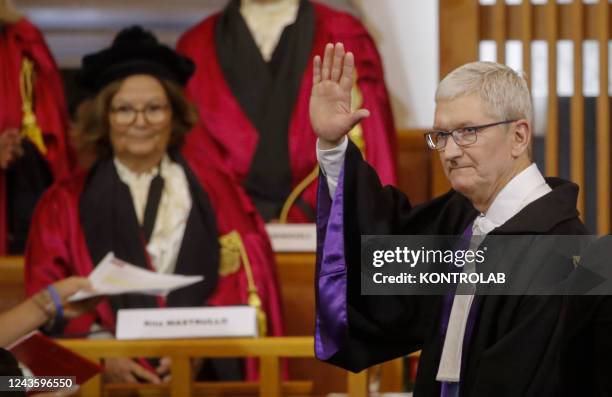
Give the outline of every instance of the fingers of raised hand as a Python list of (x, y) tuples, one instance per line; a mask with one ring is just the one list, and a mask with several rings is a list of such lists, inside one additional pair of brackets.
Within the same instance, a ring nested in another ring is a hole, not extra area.
[(353, 52), (346, 52), (342, 43), (335, 43), (337, 44), (328, 43), (325, 48), (323, 58), (319, 56), (315, 56), (313, 60), (313, 85), (329, 80), (329, 81), (339, 83), (341, 88), (345, 91), (349, 91), (353, 84), (354, 70), (355, 64)]
[(342, 43), (338, 43), (335, 45), (332, 64), (331, 75), (330, 79), (334, 82), (338, 82), (342, 74), (342, 65), (344, 60), (345, 52), (344, 47)]
[(352, 52), (348, 52), (344, 57), (341, 76), (339, 83), (341, 87), (344, 91), (350, 91), (353, 85), (354, 63), (354, 56)]
[(321, 82), (321, 58), (318, 54), (314, 57), (313, 64), (313, 85), (315, 85)]
[[(323, 80), (330, 80), (334, 82), (338, 82), (342, 76), (343, 70), (343, 65), (345, 54), (344, 45), (341, 43), (331, 44), (333, 43), (328, 43), (325, 48), (322, 64), (320, 79), (317, 77), (317, 82)], [(315, 66), (317, 61), (315, 57)]]
[(329, 80), (331, 75), (331, 69), (333, 60), (334, 46), (332, 43), (328, 43), (325, 48), (322, 66), (321, 76), (322, 80)]

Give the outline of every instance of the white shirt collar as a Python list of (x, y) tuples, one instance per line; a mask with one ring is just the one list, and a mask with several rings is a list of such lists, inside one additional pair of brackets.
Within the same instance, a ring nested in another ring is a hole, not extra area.
[(474, 226), (478, 225), (483, 233), (487, 234), (493, 229), (502, 225), (518, 213), (529, 204), (553, 190), (547, 184), (543, 176), (538, 169), (534, 162), (531, 165), (512, 178), (498, 194), (489, 208), (486, 214), (482, 214), (475, 220)]
[[(125, 165), (116, 157), (114, 157), (113, 161), (120, 179), (125, 183), (129, 185), (131, 183), (144, 183), (148, 184), (159, 172), (159, 166), (154, 167), (148, 171), (140, 173), (136, 173), (131, 170)], [(161, 172), (163, 177), (165, 168), (167, 168), (170, 163), (170, 159), (166, 153), (162, 158), (161, 162), (162, 168)]]

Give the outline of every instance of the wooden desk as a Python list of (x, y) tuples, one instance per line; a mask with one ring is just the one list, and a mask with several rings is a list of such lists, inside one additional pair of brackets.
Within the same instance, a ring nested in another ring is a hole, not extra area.
[[(184, 397), (193, 395), (194, 387), (189, 359), (196, 357), (260, 357), (260, 367), (259, 395), (263, 397), (278, 397), (283, 395), (279, 361), (280, 357), (313, 357), (314, 351), (313, 337), (282, 337), (280, 338), (248, 338), (226, 339), (184, 340), (151, 340), (139, 341), (93, 340), (79, 339), (58, 341), (64, 346), (96, 362), (108, 357), (157, 357), (168, 356), (172, 358), (171, 379), (169, 387), (170, 397)], [(349, 373), (347, 389), (350, 397), (368, 396), (367, 371), (356, 374)], [(82, 386), (81, 396), (96, 397), (103, 395), (103, 387), (100, 374)], [(140, 386), (138, 388), (161, 388), (157, 386)]]
[[(311, 337), (314, 332), (314, 309), (315, 305), (314, 288), (315, 253), (276, 254), (277, 264), (277, 274), (280, 284), (286, 335), (297, 337)], [(349, 379), (346, 371), (314, 359), (312, 354), (296, 356), (289, 363), (290, 379), (307, 379), (312, 380), (314, 387), (311, 391), (313, 395), (324, 395), (330, 392), (342, 392), (346, 390), (347, 384), (354, 390), (360, 389), (366, 386), (358, 386), (358, 382), (364, 382), (365, 378)], [(0, 257), (0, 311), (10, 308), (25, 298), (23, 267), (23, 257)], [(401, 359), (383, 365), (380, 375), (380, 390), (386, 392), (394, 392), (402, 390), (403, 382), (403, 367)], [(216, 343), (215, 339), (209, 343)]]
[[(314, 334), (315, 305), (314, 285), (316, 257), (314, 253), (281, 253), (276, 255), (277, 263), (277, 274), (281, 290), (285, 331), (287, 336), (310, 336)], [(347, 378), (347, 371), (316, 360), (308, 359), (296, 359), (289, 362), (290, 379), (308, 378), (313, 380), (314, 384), (313, 395), (326, 395), (332, 392), (345, 392), (347, 383), (351, 385), (351, 380)], [(398, 392), (403, 390), (403, 361), (399, 359), (382, 365), (379, 371), (375, 371), (380, 375), (380, 392)], [(353, 382), (353, 389), (368, 388), (365, 384), (359, 386)], [(365, 377), (360, 380), (367, 383)]]
[(1, 257), (0, 255), (0, 312), (10, 309), (25, 299), (25, 297), (23, 263), (23, 258), (19, 256), (13, 256)]

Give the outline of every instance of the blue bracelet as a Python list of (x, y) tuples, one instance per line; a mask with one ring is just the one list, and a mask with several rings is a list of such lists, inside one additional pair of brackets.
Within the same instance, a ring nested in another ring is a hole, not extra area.
[(54, 303), (54, 304), (56, 311), (54, 324), (61, 320), (63, 319), (63, 308), (62, 304), (61, 299), (57, 291), (53, 285), (49, 285), (47, 288)]

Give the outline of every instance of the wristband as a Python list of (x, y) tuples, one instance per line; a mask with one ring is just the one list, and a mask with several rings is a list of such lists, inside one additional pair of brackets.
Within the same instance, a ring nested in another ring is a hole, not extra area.
[(47, 288), (54, 304), (56, 312), (55, 313), (55, 319), (54, 323), (56, 323), (61, 320), (63, 319), (63, 307), (62, 303), (61, 298), (57, 291), (53, 285), (49, 285)]

